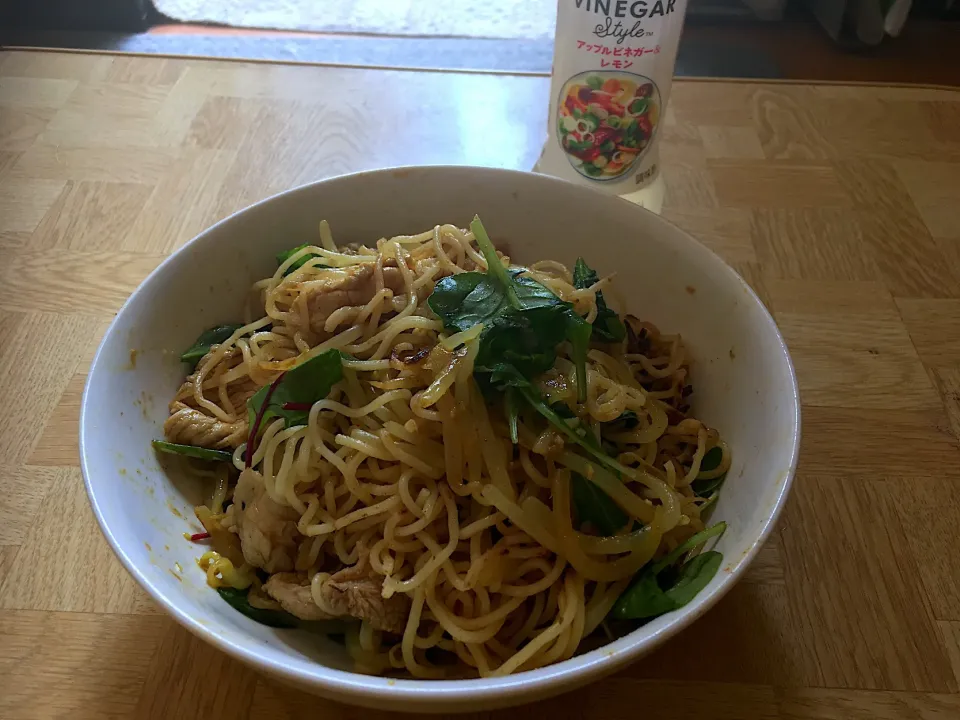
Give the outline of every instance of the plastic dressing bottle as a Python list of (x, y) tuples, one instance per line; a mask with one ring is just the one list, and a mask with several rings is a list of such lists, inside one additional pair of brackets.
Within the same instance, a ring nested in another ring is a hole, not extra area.
[(559, 0), (548, 122), (548, 137), (535, 170), (620, 195), (658, 213), (663, 203), (663, 181), (659, 174), (658, 136), (671, 88), (675, 62), (687, 0)]

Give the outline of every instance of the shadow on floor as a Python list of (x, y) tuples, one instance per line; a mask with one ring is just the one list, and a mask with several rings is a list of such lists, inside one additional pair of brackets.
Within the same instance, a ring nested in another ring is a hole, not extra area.
[[(552, 40), (453, 38), (333, 34), (263, 31), (195, 25), (157, 25), (145, 34), (28, 29), (0, 31), (0, 43), (7, 47), (22, 46), (130, 52), (152, 54), (417, 69), (549, 74), (553, 51)], [(709, 21), (689, 18), (682, 39), (676, 67), (677, 76), (847, 81), (947, 85), (960, 87), (960, 24), (943, 21), (912, 20), (899, 38), (889, 38), (878, 47), (854, 50), (844, 49), (833, 42), (810, 16), (769, 23), (746, 20)]]

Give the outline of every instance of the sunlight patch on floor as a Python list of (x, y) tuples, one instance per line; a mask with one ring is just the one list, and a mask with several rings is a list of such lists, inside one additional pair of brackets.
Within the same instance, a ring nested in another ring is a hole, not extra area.
[(166, 15), (187, 22), (215, 22), (234, 26), (324, 32), (395, 35), (454, 36), (481, 38), (538, 39), (553, 37), (556, 17), (556, 0), (446, 0), (437, 3), (414, 0), (356, 0), (347, 3), (333, 0), (276, 0), (267, 3), (254, 0), (154, 0), (156, 7)]

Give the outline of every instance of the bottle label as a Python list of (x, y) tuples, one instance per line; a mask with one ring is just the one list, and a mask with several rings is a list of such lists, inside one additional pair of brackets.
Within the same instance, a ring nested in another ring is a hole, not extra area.
[(548, 126), (549, 136), (537, 170), (620, 194), (630, 193), (652, 181), (658, 173), (657, 136), (671, 88), (674, 65), (687, 0), (559, 0)]

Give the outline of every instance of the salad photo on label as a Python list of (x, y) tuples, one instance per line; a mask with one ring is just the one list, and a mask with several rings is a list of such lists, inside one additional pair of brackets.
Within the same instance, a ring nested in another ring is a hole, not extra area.
[(573, 167), (584, 176), (598, 180), (609, 180), (622, 177), (632, 168), (651, 142), (660, 115), (660, 98), (656, 85), (647, 77), (621, 72), (588, 71), (571, 78), (563, 87), (557, 107), (558, 139)]

